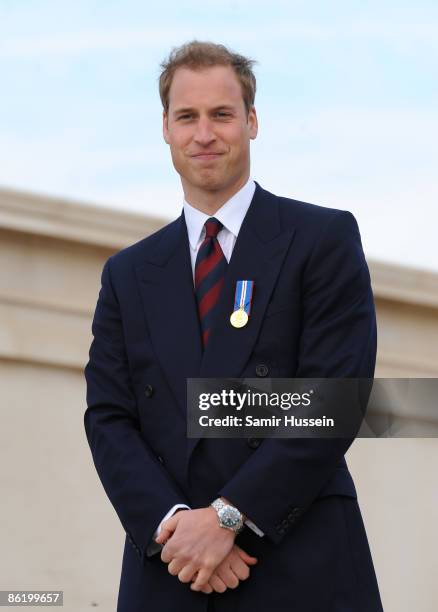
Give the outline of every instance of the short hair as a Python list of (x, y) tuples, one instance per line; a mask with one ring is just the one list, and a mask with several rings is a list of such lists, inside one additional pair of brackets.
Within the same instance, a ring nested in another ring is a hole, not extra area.
[(252, 69), (256, 61), (234, 52), (221, 44), (193, 40), (178, 47), (174, 47), (171, 51), (168, 58), (160, 64), (162, 71), (159, 77), (159, 92), (164, 111), (168, 114), (169, 104), (169, 92), (174, 75), (177, 69), (183, 66), (195, 70), (218, 65), (228, 66), (232, 67), (241, 85), (243, 99), (247, 113), (254, 104), (256, 89), (256, 79)]

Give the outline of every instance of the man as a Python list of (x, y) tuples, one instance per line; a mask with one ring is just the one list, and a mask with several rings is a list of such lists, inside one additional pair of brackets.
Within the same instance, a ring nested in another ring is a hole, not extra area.
[[(88, 389), (85, 428), (98, 474), (127, 534), (118, 602), (119, 612), (229, 610), (244, 612), (256, 610), (311, 612), (375, 612), (383, 610), (354, 486), (343, 455), (353, 440), (331, 439), (189, 439), (186, 435), (186, 380), (198, 377), (373, 377), (376, 351), (376, 323), (369, 276), (355, 219), (350, 213), (275, 196), (250, 179), (250, 140), (256, 138), (258, 126), (254, 100), (256, 86), (251, 61), (218, 45), (194, 41), (174, 50), (163, 66), (159, 87), (163, 106), (163, 134), (182, 184), (184, 199), (182, 216), (149, 237), (109, 258), (103, 269), (101, 289), (93, 322), (94, 338), (86, 371)], [(243, 326), (232, 325), (236, 286), (243, 278), (253, 281), (251, 309)]]

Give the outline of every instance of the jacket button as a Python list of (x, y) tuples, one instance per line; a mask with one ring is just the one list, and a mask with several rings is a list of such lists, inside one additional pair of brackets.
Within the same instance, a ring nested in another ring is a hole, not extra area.
[(269, 368), (264, 364), (258, 364), (255, 369), (256, 375), (259, 377), (266, 377), (269, 371)]
[(255, 449), (259, 447), (261, 443), (261, 440), (257, 438), (248, 438), (247, 441), (248, 446), (253, 449)]
[(164, 463), (164, 459), (160, 456), (158, 454), (157, 458), (160, 463)]
[(154, 390), (152, 386), (152, 385), (147, 384), (149, 385), (146, 385), (145, 389), (144, 393), (145, 392), (146, 397), (150, 398), (153, 394)]

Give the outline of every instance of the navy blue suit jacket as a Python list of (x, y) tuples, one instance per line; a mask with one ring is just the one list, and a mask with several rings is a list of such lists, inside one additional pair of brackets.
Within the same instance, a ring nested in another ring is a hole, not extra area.
[[(216, 321), (203, 354), (184, 214), (147, 238), (111, 256), (104, 266), (100, 291), (92, 327), (94, 338), (85, 372), (88, 388), (85, 427), (98, 475), (126, 533), (118, 606), (119, 612), (205, 610), (208, 598), (213, 598), (217, 609), (230, 610), (365, 611), (381, 610), (376, 579), (352, 479), (343, 456), (353, 440), (331, 439), (188, 439), (186, 435), (186, 379), (190, 377), (373, 377), (376, 351), (376, 320), (369, 275), (356, 222), (351, 213), (278, 197), (256, 185), (255, 194), (242, 225), (227, 270)], [(266, 533), (262, 539), (245, 527), (236, 542), (259, 559), (248, 580), (222, 594), (196, 593), (169, 573), (159, 554), (149, 556), (147, 550), (159, 521), (174, 504), (182, 502), (194, 508), (205, 506), (222, 494)], [(229, 324), (237, 279), (254, 279), (255, 285), (250, 321), (244, 328), (236, 329)]]

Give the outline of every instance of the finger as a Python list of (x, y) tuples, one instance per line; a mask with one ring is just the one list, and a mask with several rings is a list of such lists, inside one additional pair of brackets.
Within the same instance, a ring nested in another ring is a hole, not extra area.
[(213, 573), (209, 580), (209, 583), (216, 592), (222, 593), (226, 591), (227, 587), (223, 580), (217, 575), (217, 574)]
[(161, 560), (166, 563), (167, 563), (171, 562), (174, 557), (174, 552), (172, 552), (172, 547), (170, 546), (170, 542), (166, 544), (165, 544), (161, 551)]
[[(202, 586), (200, 590), (200, 591), (204, 593), (209, 594), (213, 592), (213, 589), (209, 582), (208, 584)], [(195, 580), (198, 572), (196, 571), (192, 577), (192, 583)]]
[(162, 529), (163, 527), (172, 531), (174, 531), (181, 517), (181, 516), (178, 512), (176, 513), (175, 513), (170, 517), (164, 521), (163, 521), (162, 525)]
[[(239, 579), (230, 566), (230, 565), (226, 566), (221, 564), (215, 571), (213, 576), (217, 575), (224, 583), (226, 587), (234, 589), (239, 585)], [(211, 578), (210, 581), (211, 584)]]
[(180, 571), (184, 568), (184, 564), (181, 560), (172, 559), (168, 565), (168, 571), (171, 575), (175, 576), (179, 575)]
[[(200, 590), (204, 593), (209, 594), (213, 592), (213, 589), (210, 583), (210, 582), (205, 585), (202, 586)], [(198, 572), (196, 571), (193, 576), (192, 579), (193, 582), (196, 579)]]
[(192, 565), (185, 565), (178, 573), (178, 578), (181, 582), (186, 583), (191, 582), (192, 578), (195, 576), (196, 572), (196, 568)]
[(230, 565), (233, 572), (238, 578), (240, 580), (245, 580), (249, 577), (250, 573), (250, 568), (243, 560), (239, 558), (235, 558), (230, 561)]
[(159, 535), (155, 538), (155, 542), (159, 544), (163, 544), (170, 538), (173, 533), (173, 532), (165, 528), (162, 528)]
[(191, 588), (193, 590), (200, 590), (201, 587), (208, 582), (212, 574), (212, 570), (204, 568), (203, 568), (198, 571), (198, 574), (194, 582), (192, 583)]
[(234, 548), (240, 557), (246, 563), (253, 565), (259, 560), (255, 557), (251, 556), (245, 551), (238, 546), (234, 544)]

